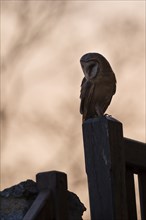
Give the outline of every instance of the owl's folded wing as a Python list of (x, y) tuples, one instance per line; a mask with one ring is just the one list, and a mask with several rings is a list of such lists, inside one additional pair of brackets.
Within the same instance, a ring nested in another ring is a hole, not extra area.
[(112, 99), (112, 96), (115, 94), (116, 90), (116, 83), (114, 83), (112, 87), (113, 87), (110, 93), (110, 90), (108, 94), (107, 92), (107, 96), (106, 94), (103, 100), (104, 101), (100, 103), (101, 106), (100, 107), (102, 111), (103, 115), (104, 113), (110, 104)]
[(94, 88), (94, 84), (90, 83), (92, 82), (87, 81), (85, 77), (84, 77), (81, 84), (81, 91), (80, 96), (81, 100), (80, 109), (80, 113), (84, 115), (86, 118), (86, 116), (88, 109), (89, 106), (91, 101)]

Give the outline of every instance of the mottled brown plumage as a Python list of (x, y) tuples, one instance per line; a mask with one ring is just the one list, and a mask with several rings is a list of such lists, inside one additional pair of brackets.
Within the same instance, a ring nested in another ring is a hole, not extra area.
[(88, 53), (84, 55), (83, 55), (80, 60), (81, 66), (85, 76), (82, 81), (81, 88), (81, 92), (80, 97), (81, 99), (80, 112), (83, 116), (83, 120), (103, 115), (105, 112), (111, 101), (113, 95), (115, 94), (116, 90), (116, 79), (111, 67), (109, 63), (101, 54), (95, 53)]

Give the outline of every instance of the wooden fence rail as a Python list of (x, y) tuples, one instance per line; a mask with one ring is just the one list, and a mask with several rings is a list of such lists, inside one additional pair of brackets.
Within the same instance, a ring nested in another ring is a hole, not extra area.
[(136, 174), (138, 175), (139, 191), (141, 211), (141, 218), (142, 220), (146, 220), (146, 146), (144, 143), (129, 139), (125, 138), (123, 138), (123, 145), (125, 149), (125, 153), (126, 171), (126, 176), (127, 194), (128, 206), (129, 220), (137, 220), (136, 200), (135, 192), (134, 179), (134, 174)]
[(122, 123), (110, 117), (103, 116), (95, 119), (89, 119), (83, 123), (83, 134), (86, 170), (88, 179), (91, 215), (91, 220), (137, 220), (137, 216), (136, 207), (135, 197), (134, 174), (138, 174), (140, 196), (141, 208), (141, 219), (146, 220), (146, 144), (136, 141), (128, 139), (123, 137)]

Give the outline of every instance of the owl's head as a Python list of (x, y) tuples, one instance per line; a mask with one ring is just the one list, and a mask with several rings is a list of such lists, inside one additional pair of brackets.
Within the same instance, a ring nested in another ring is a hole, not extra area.
[(85, 77), (87, 80), (91, 80), (97, 77), (100, 73), (105, 72), (105, 73), (110, 70), (111, 71), (112, 71), (111, 67), (109, 63), (101, 54), (97, 53), (88, 53), (84, 55), (83, 55), (80, 60), (81, 66), (84, 73)]

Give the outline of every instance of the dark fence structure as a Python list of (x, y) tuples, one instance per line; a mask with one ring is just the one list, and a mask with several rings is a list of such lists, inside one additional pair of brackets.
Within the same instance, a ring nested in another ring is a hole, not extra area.
[(24, 220), (66, 220), (68, 219), (67, 200), (67, 176), (65, 173), (54, 171), (50, 171), (52, 172), (45, 172), (37, 174), (36, 179), (37, 185), (40, 192), (30, 208), (23, 219)]
[(134, 178), (134, 174), (138, 174), (139, 192), (140, 196), (141, 218), (142, 220), (146, 220), (146, 144), (134, 140), (128, 139), (123, 137), (122, 123), (108, 116), (103, 116), (95, 119), (89, 119), (83, 123), (83, 133), (84, 145), (85, 157), (86, 169), (88, 180), (89, 194), (90, 200), (91, 220), (138, 220), (137, 215), (135, 193)]
[[(141, 214), (141, 220), (146, 220), (146, 144), (123, 137), (122, 123), (108, 116), (103, 116), (96, 118), (86, 120), (83, 124), (83, 133), (84, 147), (86, 171), (88, 179), (89, 194), (91, 215), (91, 220), (139, 220), (137, 217), (137, 212), (135, 195), (134, 174), (138, 174), (138, 180)], [(54, 171), (50, 172), (39, 173), (36, 178), (37, 185), (40, 192), (31, 207), (26, 214), (23, 220), (68, 220), (67, 199), (67, 175), (64, 173)]]

